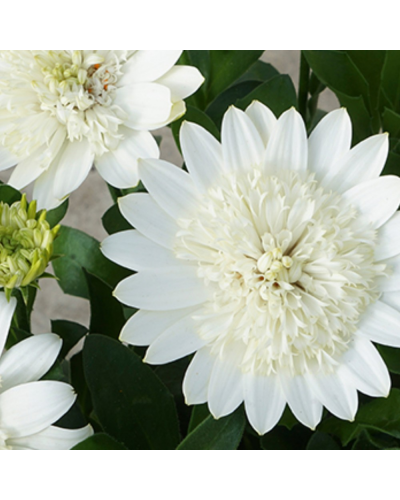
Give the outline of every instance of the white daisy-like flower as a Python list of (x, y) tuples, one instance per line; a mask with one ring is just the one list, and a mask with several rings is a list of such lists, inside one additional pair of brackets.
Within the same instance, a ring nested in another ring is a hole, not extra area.
[(20, 190), (35, 180), (33, 197), (38, 200), (39, 209), (56, 207), (84, 181), (94, 163), (101, 176), (110, 184), (118, 188), (130, 188), (139, 183), (137, 158), (159, 157), (159, 150), (155, 140), (149, 131), (159, 128), (175, 120), (185, 113), (184, 99), (194, 93), (205, 79), (195, 67), (174, 65), (183, 51), (156, 51), (100, 50), (28, 51), (0, 51), (0, 171), (17, 165), (8, 183)]
[(372, 342), (400, 347), (400, 213), (400, 179), (394, 176), (379, 177), (388, 155), (388, 134), (374, 135), (351, 149), (351, 122), (345, 109), (335, 110), (322, 119), (308, 139), (302, 117), (292, 108), (277, 119), (267, 107), (255, 101), (244, 112), (231, 107), (222, 119), (222, 145), (201, 126), (185, 122), (181, 129), (182, 151), (189, 173), (160, 160), (141, 160), (139, 172), (149, 194), (133, 194), (119, 200), (120, 211), (136, 229), (109, 236), (101, 246), (106, 257), (138, 273), (122, 281), (115, 290), (116, 297), (125, 304), (141, 309), (125, 325), (120, 340), (135, 345), (150, 345), (145, 360), (151, 364), (164, 364), (195, 352), (182, 384), (187, 404), (207, 403), (215, 419), (229, 414), (244, 402), (249, 422), (262, 435), (277, 424), (287, 403), (299, 421), (314, 430), (321, 418), (323, 406), (339, 418), (353, 420), (358, 406), (357, 390), (372, 396), (387, 396), (391, 387), (388, 371)]
[[(62, 341), (56, 334), (39, 334), (31, 337), (17, 344), (0, 356), (0, 450), (16, 449), (21, 450), (33, 449), (48, 450), (68, 450), (94, 433), (90, 425), (74, 430), (57, 427), (52, 425), (68, 411), (76, 399), (73, 389), (69, 384), (55, 381), (38, 381), (53, 365), (61, 349)], [(0, 353), (2, 352), (6, 339), (6, 335), (0, 334)]]

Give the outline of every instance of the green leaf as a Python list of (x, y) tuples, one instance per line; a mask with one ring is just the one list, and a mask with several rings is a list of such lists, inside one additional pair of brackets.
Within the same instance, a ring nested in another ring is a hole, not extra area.
[(385, 107), (382, 117), (383, 129), (391, 134), (391, 137), (398, 137), (400, 134), (400, 115), (393, 110)]
[(96, 333), (115, 338), (118, 338), (121, 331), (126, 321), (121, 303), (112, 295), (112, 288), (101, 280), (84, 270), (89, 292), (91, 315), (89, 331), (92, 333)]
[(325, 433), (317, 431), (312, 436), (307, 445), (307, 450), (339, 450), (340, 446), (337, 443), (332, 437)]
[(245, 97), (237, 101), (236, 104), (239, 108), (244, 109), (252, 103), (252, 101), (257, 100), (268, 106), (274, 113), (278, 117), (285, 111), (291, 107), (297, 105), (297, 101), (296, 92), (291, 78), (287, 75), (278, 75), (256, 88)]
[(210, 53), (210, 78), (207, 93), (207, 99), (208, 103), (212, 102), (218, 95), (238, 80), (262, 55), (263, 51), (237, 50), (212, 50)]
[(246, 81), (254, 81), (265, 82), (270, 79), (274, 77), (279, 75), (279, 73), (274, 66), (268, 63), (264, 62), (260, 60), (257, 60), (244, 75), (243, 75), (235, 82), (240, 83)]
[(355, 441), (352, 447), (353, 450), (375, 450), (380, 449), (372, 443), (370, 439), (369, 433), (365, 430), (362, 430)]
[(71, 384), (74, 388), (77, 394), (77, 400), (86, 418), (90, 417), (93, 409), (93, 405), (88, 385), (85, 376), (83, 362), (83, 352), (81, 351), (71, 358), (70, 362)]
[(10, 204), (20, 200), (22, 195), (19, 191), (8, 185), (2, 184), (0, 186), (0, 201)]
[(105, 213), (102, 218), (102, 223), (104, 228), (109, 235), (119, 232), (127, 230), (132, 229), (132, 227), (126, 219), (122, 215), (120, 211), (117, 203), (108, 209)]
[(79, 230), (64, 226), (62, 226), (58, 237), (54, 243), (54, 254), (62, 256), (53, 261), (53, 266), (55, 274), (59, 279), (59, 284), (64, 292), (71, 295), (85, 298), (89, 298), (89, 293), (83, 270), (84, 269), (99, 278), (112, 287), (116, 286), (118, 282), (128, 276), (130, 272), (118, 266), (107, 259), (103, 256), (100, 250), (100, 243), (95, 239)]
[(400, 440), (400, 389), (393, 388), (388, 398), (378, 398), (361, 407), (356, 417), (356, 422), (361, 425), (390, 435)]
[(364, 99), (360, 96), (356, 97), (349, 96), (336, 91), (336, 94), (342, 106), (346, 108), (350, 115), (352, 121), (353, 131), (353, 145), (368, 137), (374, 133), (370, 114), (366, 107)]
[(397, 374), (400, 374), (400, 354), (399, 349), (387, 346), (380, 345), (376, 345), (377, 348), (390, 372)]
[(22, 329), (12, 326), (11, 326), (6, 342), (5, 349), (7, 350), (19, 342), (20, 342), (32, 336), (32, 334)]
[(197, 405), (193, 407), (191, 416), (188, 428), (188, 434), (190, 433), (207, 418), (211, 415), (208, 409), (208, 405), (207, 404), (203, 404), (201, 405)]
[(343, 446), (347, 446), (350, 442), (358, 436), (362, 429), (357, 423), (352, 423), (347, 421), (341, 420), (335, 417), (332, 417), (322, 421), (318, 427), (319, 431), (326, 433), (331, 434), (335, 436), (339, 439)]
[(112, 436), (129, 449), (175, 449), (179, 441), (178, 421), (172, 396), (160, 381), (149, 366), (145, 365), (133, 351), (113, 339), (100, 335), (89, 335), (85, 343), (83, 354), (86, 379), (91, 393), (95, 411), (104, 431)]
[(219, 140), (220, 136), (219, 131), (212, 119), (209, 116), (199, 109), (195, 108), (188, 105), (186, 114), (180, 119), (176, 121), (171, 124), (171, 129), (176, 143), (180, 151), (179, 131), (183, 121), (193, 122), (198, 124), (207, 130), (215, 137)]
[(104, 433), (98, 433), (88, 438), (84, 441), (75, 446), (72, 450), (126, 450), (126, 448), (120, 443), (110, 436)]
[(207, 114), (217, 126), (220, 129), (223, 116), (229, 107), (240, 99), (246, 96), (261, 84), (259, 81), (246, 81), (234, 85), (222, 93), (207, 107), (206, 112)]
[(267, 450), (300, 450), (305, 448), (310, 438), (311, 431), (300, 425), (296, 425), (289, 431), (286, 427), (278, 426), (271, 431), (261, 437), (260, 441), (262, 449)]
[(67, 198), (61, 205), (54, 209), (47, 212), (46, 217), (47, 222), (49, 223), (50, 227), (53, 227), (57, 225), (64, 217), (65, 216), (68, 209), (69, 204), (69, 200)]
[(63, 342), (62, 348), (60, 354), (63, 359), (79, 341), (88, 333), (88, 329), (84, 326), (74, 322), (65, 320), (52, 320), (51, 322), (52, 332), (57, 334), (62, 338)]
[(208, 417), (191, 432), (180, 444), (177, 449), (180, 450), (235, 450), (239, 446), (244, 430), (246, 421), (243, 409), (241, 407), (232, 414), (226, 417), (216, 420), (211, 416)]
[(386, 59), (383, 67), (381, 89), (385, 96), (389, 100), (393, 110), (400, 113), (400, 77), (399, 79), (400, 71), (400, 50), (388, 50), (386, 53)]

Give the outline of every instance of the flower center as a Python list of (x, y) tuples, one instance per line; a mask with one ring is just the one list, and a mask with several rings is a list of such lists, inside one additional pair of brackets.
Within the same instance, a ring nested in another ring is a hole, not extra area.
[(177, 235), (175, 250), (177, 257), (197, 261), (199, 275), (213, 292), (213, 299), (196, 314), (199, 335), (206, 339), (214, 352), (222, 356), (227, 348), (237, 344), (242, 355), (242, 370), (266, 374), (286, 368), (293, 374), (319, 369), (330, 371), (347, 346), (356, 329), (359, 318), (369, 303), (377, 300), (378, 294), (374, 289), (374, 279), (384, 272), (385, 266), (374, 262), (376, 232), (361, 224), (355, 209), (344, 202), (338, 194), (325, 191), (314, 179), (313, 175), (286, 171), (268, 177), (256, 169), (250, 174), (232, 174), (221, 179), (217, 186), (210, 188), (197, 212), (179, 223), (182, 228)]

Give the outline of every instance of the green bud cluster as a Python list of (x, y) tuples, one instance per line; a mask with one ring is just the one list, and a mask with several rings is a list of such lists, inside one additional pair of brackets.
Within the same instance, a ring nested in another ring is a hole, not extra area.
[(61, 226), (56, 226), (51, 229), (46, 219), (46, 211), (36, 213), (36, 202), (32, 201), (28, 206), (25, 194), (21, 200), (10, 205), (0, 201), (0, 286), (4, 288), (6, 295), (10, 296), (13, 288), (27, 286), (43, 274), (53, 253), (53, 242)]

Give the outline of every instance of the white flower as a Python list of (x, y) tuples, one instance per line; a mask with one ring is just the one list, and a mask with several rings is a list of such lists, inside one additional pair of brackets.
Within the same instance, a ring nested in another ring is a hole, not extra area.
[(250, 423), (261, 435), (275, 426), (287, 403), (298, 420), (314, 430), (321, 418), (323, 406), (339, 418), (353, 420), (358, 406), (357, 390), (372, 396), (387, 396), (391, 386), (387, 368), (371, 341), (400, 348), (400, 213), (396, 211), (400, 202), (400, 179), (394, 176), (379, 177), (388, 153), (388, 134), (374, 135), (351, 149), (351, 122), (345, 109), (330, 112), (317, 126), (308, 140), (302, 117), (292, 108), (277, 120), (268, 108), (256, 101), (243, 112), (231, 106), (222, 123), (222, 145), (205, 130), (193, 123), (183, 123), (180, 140), (189, 174), (161, 160), (140, 161), (139, 171), (149, 194), (134, 194), (120, 199), (120, 210), (136, 229), (107, 237), (102, 246), (105, 256), (138, 273), (122, 281), (115, 290), (116, 297), (125, 304), (142, 309), (128, 321), (119, 338), (132, 345), (150, 345), (145, 360), (152, 364), (166, 363), (196, 352), (184, 378), (183, 389), (188, 404), (207, 403), (216, 419), (234, 411), (243, 401)]
[[(55, 381), (38, 381), (53, 365), (60, 351), (62, 342), (58, 336), (53, 334), (43, 334), (33, 336), (15, 345), (0, 357), (0, 450), (17, 449), (30, 449), (53, 450), (69, 449), (93, 434), (91, 426), (73, 430), (56, 427), (52, 425), (68, 411), (76, 399), (73, 389), (69, 384)], [(2, 352), (7, 335), (0, 335), (0, 353)]]
[(0, 153), (0, 171), (18, 164), (11, 176), (9, 183), (19, 190), (35, 180), (33, 197), (38, 200), (38, 209), (55, 207), (85, 180), (93, 164), (108, 183), (118, 188), (134, 187), (139, 181), (136, 159), (143, 157), (159, 158), (159, 148), (149, 130), (160, 128), (186, 113), (183, 99), (194, 93), (204, 80), (197, 68), (186, 66), (174, 66), (183, 51), (132, 51), (70, 50), (64, 51), (0, 51), (0, 143), (3, 149)]

